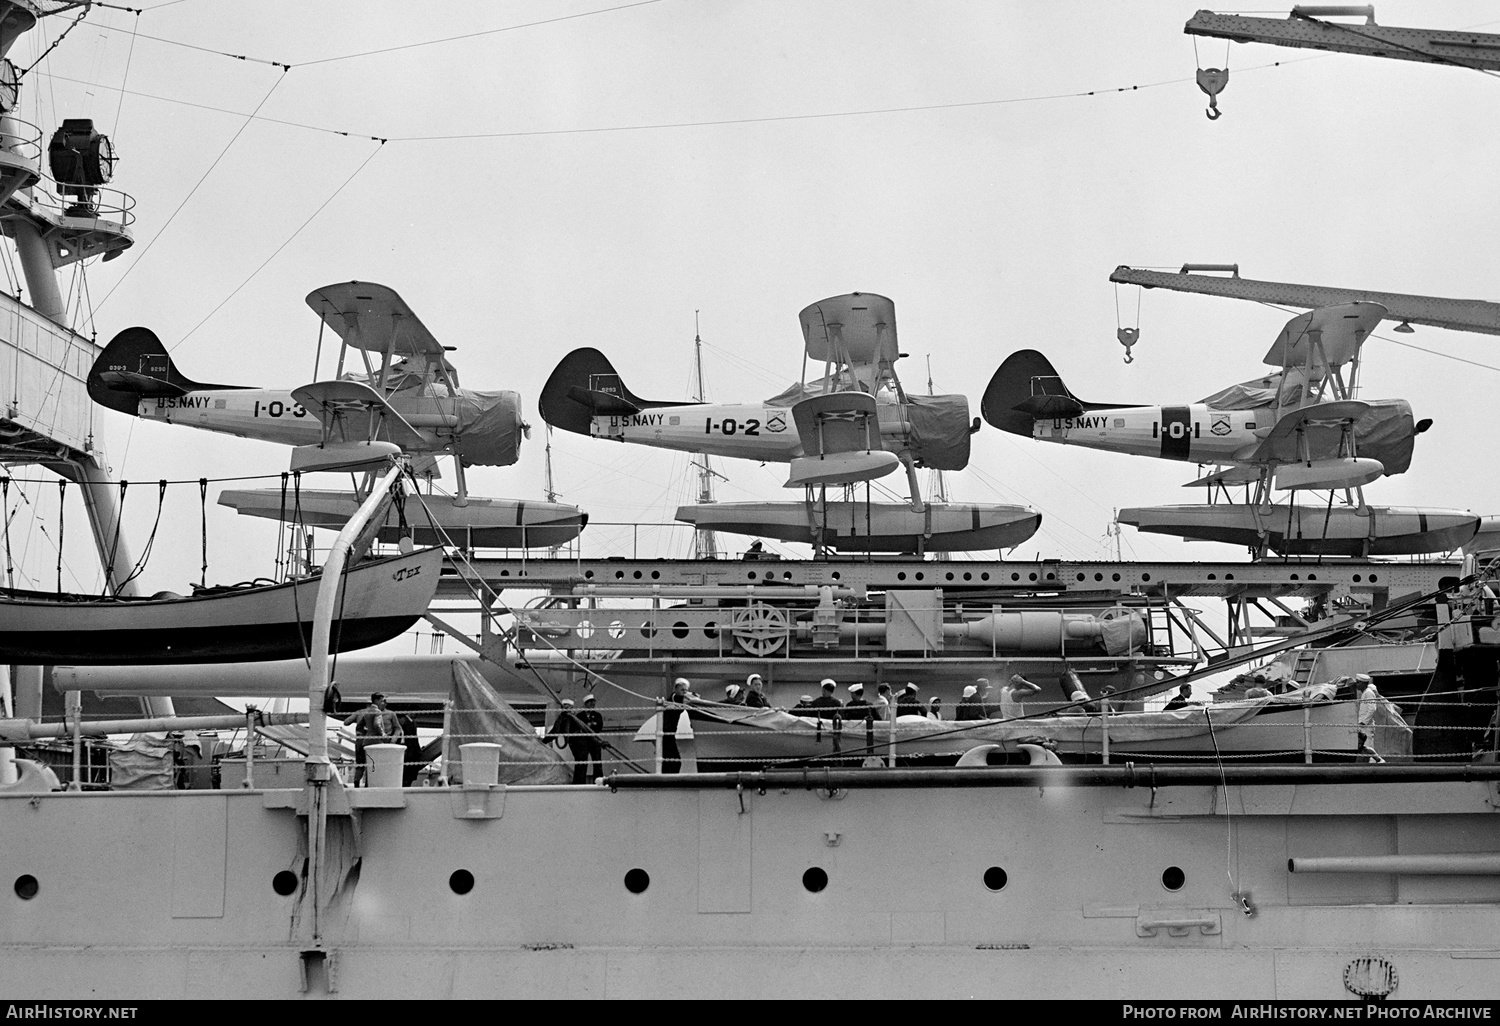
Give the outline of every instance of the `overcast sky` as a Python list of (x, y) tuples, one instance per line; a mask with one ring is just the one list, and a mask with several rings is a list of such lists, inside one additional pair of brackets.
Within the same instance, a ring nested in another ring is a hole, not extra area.
[[(137, 198), (134, 250), (87, 271), (99, 341), (135, 324), (158, 331), (186, 375), (214, 381), (293, 387), (311, 380), (318, 324), (303, 296), (330, 281), (365, 279), (394, 287), (454, 354), (465, 385), (519, 390), (536, 430), (516, 467), (474, 471), (476, 494), (541, 498), (544, 438), (535, 398), (556, 361), (578, 345), (603, 349), (635, 393), (660, 400), (688, 397), (695, 309), (700, 315), (710, 398), (753, 402), (777, 392), (801, 370), (797, 311), (819, 298), (861, 289), (894, 299), (907, 388), (924, 389), (928, 353), (937, 390), (967, 393), (974, 414), (993, 370), (1015, 348), (1041, 348), (1084, 400), (1187, 403), (1251, 375), (1289, 313), (1241, 302), (1111, 286), (1113, 267), (1237, 261), (1245, 277), (1497, 300), (1495, 77), (1453, 68), (1200, 40), (1182, 34), (1192, 4), (713, 0), (388, 3), (244, 3), (180, 0), (134, 14), (96, 8), (24, 79), (23, 115), (50, 132), (62, 117), (92, 116), (121, 153), (115, 183)], [(1029, 503), (1045, 515), (1042, 530), (1017, 556), (1100, 557), (1114, 507), (1194, 501), (1194, 467), (1030, 442), (985, 427), (975, 438), (971, 470), (949, 476), (953, 499)], [(1412, 471), (1368, 488), (1371, 503), (1500, 510), (1500, 482), (1491, 471), (1498, 372), (1376, 339), (1366, 348), (1365, 397), (1406, 397), (1435, 427), (1419, 440)], [(693, 490), (685, 456), (559, 434), (553, 443), (557, 490), (603, 521), (667, 521)], [(288, 450), (98, 412), (114, 472), (133, 481), (284, 471)], [(210, 578), (234, 581), (270, 571), (275, 528), (209, 505)], [(146, 588), (179, 587), (198, 576), (197, 488), (176, 490)], [(1500, 30), (1493, 3), (1382, 3), (1381, 24)], [(720, 499), (784, 499), (785, 466), (721, 462)], [(1500, 366), (1494, 337), (1428, 329), (1395, 337), (1467, 361)], [(1241, 558), (1240, 552), (1125, 530), (1125, 558)], [(1224, 66), (1233, 73), (1212, 123), (1193, 79), (1195, 66)], [(10, 57), (25, 68), (72, 20), (65, 13), (20, 40)], [(139, 549), (155, 508), (147, 488), (131, 494), (127, 529)], [(28, 561), (50, 587), (51, 542), (28, 530)], [(1138, 323), (1142, 333), (1134, 365), (1124, 366), (1115, 328)], [(92, 562), (69, 545), (69, 564), (93, 587)], [(592, 526), (587, 551), (600, 553), (619, 533)], [(685, 552), (686, 530), (661, 541), (663, 553)]]

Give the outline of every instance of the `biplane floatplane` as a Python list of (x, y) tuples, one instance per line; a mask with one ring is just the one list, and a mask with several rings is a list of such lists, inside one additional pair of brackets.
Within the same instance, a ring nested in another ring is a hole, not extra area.
[[(1318, 307), (1289, 320), (1263, 359), (1274, 370), (1187, 405), (1148, 406), (1082, 401), (1069, 390), (1046, 357), (1033, 349), (1015, 352), (1001, 364), (983, 396), (983, 418), (999, 429), (1047, 442), (1215, 466), (1212, 471), (1186, 485), (1207, 487), (1210, 503), (1121, 509), (1117, 520), (1146, 532), (1249, 546), (1257, 554), (1366, 556), (1429, 553), (1456, 549), (1475, 534), (1481, 520), (1471, 512), (1447, 509), (1370, 507), (1362, 488), (1380, 478), (1408, 470), (1416, 436), (1430, 428), (1431, 420), (1415, 421), (1409, 403), (1401, 399), (1356, 400), (1362, 344), (1389, 311), (1377, 302), (1352, 302)], [(1297, 503), (1297, 492), (1329, 492), (1325, 503)], [(1234, 502), (1228, 490), (1243, 484), (1246, 501)], [(1285, 502), (1273, 502), (1277, 492), (1291, 493)]]
[[(555, 427), (591, 437), (711, 455), (790, 464), (786, 487), (804, 489), (804, 502), (707, 503), (680, 507), (675, 518), (705, 529), (811, 544), (817, 549), (854, 552), (929, 552), (1008, 548), (1029, 539), (1040, 525), (1040, 514), (1021, 506), (923, 502), (916, 469), (961, 470), (969, 463), (969, 437), (981, 422), (970, 422), (968, 400), (962, 395), (918, 395), (905, 392), (894, 368), (899, 352), (893, 301), (875, 294), (853, 293), (812, 303), (799, 316), (805, 347), (803, 380), (760, 403), (720, 404), (653, 401), (632, 394), (603, 353), (589, 347), (564, 356), (542, 390), (539, 403), (543, 419)], [(894, 473), (904, 467), (911, 500), (903, 503), (859, 500), (854, 486)], [(822, 374), (809, 380), (806, 361), (822, 364)], [(829, 487), (845, 493), (830, 499)]]
[[(521, 440), (529, 430), (522, 420), (520, 398), (515, 391), (480, 391), (461, 387), (447, 352), (392, 288), (365, 282), (346, 282), (315, 289), (305, 301), (341, 341), (336, 378), (284, 390), (196, 382), (180, 374), (155, 332), (141, 326), (116, 334), (89, 372), (87, 387), (95, 402), (134, 416), (293, 446), (290, 470), (298, 472), (358, 470), (402, 451), (413, 458), (415, 474), (430, 481), (438, 476), (437, 457), (452, 456), (457, 494), (408, 495), (396, 515), (408, 528), (389, 522), (379, 536), (387, 543), (408, 532), (417, 544), (455, 543), (465, 547), (555, 546), (576, 538), (588, 521), (585, 513), (567, 504), (469, 496), (464, 470), (471, 466), (508, 466), (517, 462)], [(304, 525), (337, 529), (354, 514), (362, 497), (357, 491), (298, 488), (296, 511), (281, 489), (224, 490), (218, 501), (245, 515), (284, 520), (296, 516)], [(362, 369), (344, 370), (350, 352), (357, 353)]]

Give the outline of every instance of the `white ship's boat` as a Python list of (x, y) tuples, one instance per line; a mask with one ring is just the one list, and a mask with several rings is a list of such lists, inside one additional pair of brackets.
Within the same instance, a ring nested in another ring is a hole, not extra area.
[(837, 552), (946, 552), (1012, 548), (1031, 538), (1040, 527), (1041, 515), (1026, 507), (994, 504), (928, 503), (919, 511), (907, 504), (834, 501), (813, 504), (798, 502), (742, 502), (679, 506), (675, 518), (700, 530), (712, 530), (813, 545), (820, 536), (827, 547)]
[[(200, 589), (188, 596), (104, 597), (0, 589), (0, 651), (8, 661), (19, 664), (118, 665), (236, 662), (301, 658), (308, 652), (321, 577), (309, 577), (286, 582)], [(355, 651), (388, 641), (405, 632), (424, 614), (436, 591), (443, 561), (443, 549), (433, 548), (364, 562), (352, 567), (339, 584), (341, 611), (330, 637), (330, 651)]]
[[(379, 540), (390, 544), (406, 534), (422, 545), (455, 544), (465, 548), (484, 547), (507, 548), (560, 546), (578, 537), (588, 522), (587, 513), (564, 503), (469, 496), (461, 501), (450, 495), (426, 494), (419, 496), (407, 494), (399, 511), (393, 507), (379, 533)], [(318, 489), (300, 489), (294, 494), (275, 489), (226, 489), (220, 493), (218, 503), (235, 509), (238, 514), (337, 530), (353, 515), (360, 503), (354, 492)]]
[(1273, 506), (1267, 513), (1252, 505), (1230, 504), (1200, 504), (1120, 509), (1117, 521), (1144, 532), (1172, 535), (1191, 539), (1257, 547), (1264, 536), (1271, 551), (1290, 555), (1384, 556), (1438, 553), (1457, 550), (1477, 533), (1481, 519), (1468, 511), (1428, 508), (1372, 507), (1362, 510), (1348, 507), (1324, 508), (1296, 504)]

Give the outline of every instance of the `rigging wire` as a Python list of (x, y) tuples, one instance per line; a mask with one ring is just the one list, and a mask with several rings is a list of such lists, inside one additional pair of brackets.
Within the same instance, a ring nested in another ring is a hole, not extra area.
[(266, 103), (285, 79), (285, 71), (276, 79), (257, 105), (254, 111), (248, 116), (211, 164), (151, 239), (114, 283), (110, 290), (98, 304), (99, 309), (103, 307), (166, 232), (178, 216), (253, 121), (255, 115)]
[(181, 338), (168, 348), (169, 352), (175, 351), (242, 290), (304, 231), (308, 226), (364, 169), (381, 150), (378, 146), (364, 160), (296, 229), (241, 282)]

